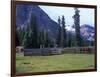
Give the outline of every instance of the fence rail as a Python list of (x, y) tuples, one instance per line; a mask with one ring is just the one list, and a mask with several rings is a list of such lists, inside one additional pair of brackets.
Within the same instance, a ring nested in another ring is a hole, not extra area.
[(33, 56), (42, 55), (50, 55), (59, 54), (72, 53), (86, 53), (84, 54), (90, 53), (88, 54), (93, 53), (95, 52), (95, 48), (93, 47), (68, 47), (66, 48), (49, 48), (35, 49), (24, 49), (23, 48), (24, 56), (30, 56), (35, 55)]
[(62, 53), (94, 53), (95, 51), (95, 47), (72, 47), (70, 48), (66, 48), (62, 49)]

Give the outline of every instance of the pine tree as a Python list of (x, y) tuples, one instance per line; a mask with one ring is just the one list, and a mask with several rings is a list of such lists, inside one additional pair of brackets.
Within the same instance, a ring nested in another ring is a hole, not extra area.
[(76, 44), (77, 46), (81, 46), (81, 42), (80, 29), (80, 18), (79, 11), (76, 7), (75, 9), (75, 15), (73, 16), (74, 20), (75, 29), (76, 35)]
[(69, 31), (69, 33), (67, 33), (68, 39), (67, 38), (68, 42), (67, 40), (68, 45), (67, 43), (68, 47), (71, 47), (72, 43), (72, 35)]
[(62, 20), (61, 33), (61, 45), (62, 47), (66, 47), (67, 45), (66, 39), (66, 35), (65, 22), (65, 18), (66, 17), (62, 16)]
[(47, 31), (43, 29), (39, 32), (39, 47), (42, 48), (46, 47), (50, 47), (51, 43), (51, 41), (48, 31)]
[(59, 47), (66, 47), (67, 45), (67, 40), (66, 35), (67, 37), (65, 26), (65, 18), (66, 17), (62, 16), (62, 22), (59, 16), (58, 21), (58, 27), (59, 25), (58, 29), (58, 33), (57, 37), (56, 42)]
[(50, 47), (50, 41), (51, 43), (50, 38), (47, 30), (45, 35), (46, 37), (45, 43), (45, 47)]
[(57, 46), (60, 47), (61, 45), (61, 22), (60, 17), (59, 15), (58, 22), (58, 32), (57, 36), (56, 41)]
[(42, 30), (41, 29), (38, 35), (39, 39), (38, 37), (39, 47), (42, 48), (44, 47), (44, 41), (45, 43), (44, 38), (44, 31)]
[(23, 43), (25, 48), (38, 48), (38, 30), (37, 26), (38, 28), (36, 20), (36, 17), (32, 12), (31, 16), (30, 21), (28, 24), (29, 29), (30, 30), (26, 31), (24, 38), (24, 42)]
[(22, 46), (23, 45), (23, 41), (25, 33), (24, 28), (18, 27), (16, 30), (17, 36), (16, 37), (18, 38), (19, 42), (19, 46)]
[(15, 38), (16, 42), (16, 46), (19, 46), (20, 45), (19, 41), (18, 32), (16, 30), (16, 40)]
[(25, 47), (23, 48), (31, 48), (30, 41), (31, 43), (30, 38), (32, 37), (30, 37), (28, 32), (25, 32), (25, 33), (22, 45)]

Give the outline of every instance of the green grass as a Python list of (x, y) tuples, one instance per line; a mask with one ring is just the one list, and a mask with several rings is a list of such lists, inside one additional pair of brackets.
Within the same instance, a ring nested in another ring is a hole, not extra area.
[(86, 69), (90, 69), (94, 68), (94, 54), (65, 54), (59, 55), (43, 56), (26, 56), (18, 55), (17, 53), (16, 58), (16, 72), (18, 73), (33, 72), (42, 72), (53, 71), (57, 71), (72, 70)]

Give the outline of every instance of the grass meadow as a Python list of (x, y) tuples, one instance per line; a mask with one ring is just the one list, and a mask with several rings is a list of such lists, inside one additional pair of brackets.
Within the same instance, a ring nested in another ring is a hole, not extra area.
[(54, 71), (58, 71), (73, 70), (88, 69), (93, 69), (94, 67), (94, 54), (64, 54), (58, 55), (42, 56), (24, 56), (20, 54), (16, 54), (16, 73), (20, 73), (33, 72), (45, 72)]

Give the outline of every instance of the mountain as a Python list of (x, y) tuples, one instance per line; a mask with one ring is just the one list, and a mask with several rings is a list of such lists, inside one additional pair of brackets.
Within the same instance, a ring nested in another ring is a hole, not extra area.
[(37, 20), (37, 24), (39, 27), (39, 29), (43, 29), (47, 30), (50, 36), (54, 38), (55, 38), (57, 34), (57, 29), (58, 31), (57, 27), (58, 29), (58, 24), (49, 17), (38, 5), (33, 5), (21, 4), (17, 4), (16, 9), (16, 27), (19, 28), (19, 27), (23, 28), (27, 27), (27, 24), (30, 17), (31, 12), (35, 15)]
[(94, 41), (95, 34), (95, 30), (93, 26), (86, 24), (82, 25), (81, 24), (80, 32), (82, 37), (88, 41)]
[[(86, 24), (82, 24), (84, 25), (81, 25), (80, 30), (81, 39), (82, 38), (85, 40), (90, 41), (94, 41), (95, 33), (94, 27), (90, 25)], [(73, 34), (71, 35), (75, 36), (75, 31), (69, 30), (65, 32), (67, 32), (67, 34)]]
[[(57, 34), (58, 30), (57, 32), (59, 26), (58, 25), (58, 24), (49, 17), (38, 5), (32, 5), (28, 4), (30, 5), (26, 4), (17, 4), (16, 7), (16, 27), (18, 28), (22, 27), (20, 28), (26, 28), (27, 26), (28, 21), (30, 17), (31, 12), (36, 16), (37, 22), (38, 25), (40, 29), (44, 29), (47, 30), (50, 36), (50, 37), (55, 38), (56, 38)], [(81, 25), (80, 29), (80, 33), (82, 37), (88, 41), (93, 41), (94, 40), (95, 30), (94, 32), (94, 27), (90, 25), (86, 24), (82, 25)], [(74, 31), (73, 31), (68, 31), (73, 34), (74, 37), (75, 33)]]

